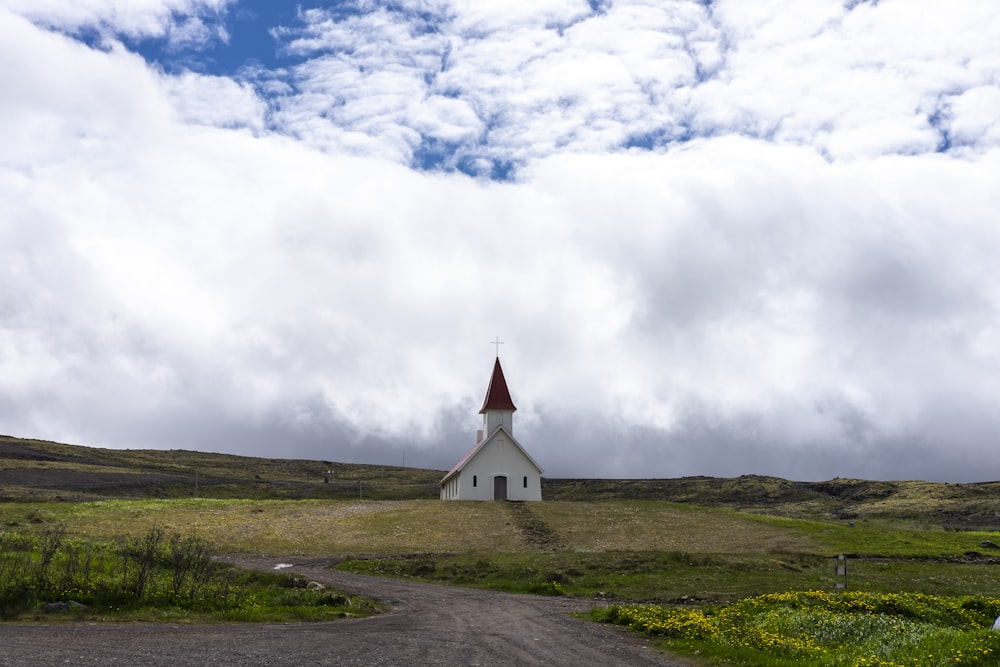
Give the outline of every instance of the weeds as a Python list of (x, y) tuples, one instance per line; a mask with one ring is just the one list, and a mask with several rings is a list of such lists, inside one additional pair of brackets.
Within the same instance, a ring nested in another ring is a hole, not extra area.
[(167, 559), (170, 566), (171, 580), (171, 592), (176, 596), (197, 597), (210, 582), (215, 569), (209, 555), (208, 543), (197, 536), (191, 535), (185, 537), (175, 533), (169, 537), (167, 553)]
[(139, 599), (144, 596), (150, 577), (158, 565), (157, 559), (160, 554), (164, 533), (163, 529), (158, 527), (152, 527), (143, 537), (127, 539), (119, 552), (123, 561), (123, 590), (133, 598)]
[(240, 571), (212, 559), (208, 542), (195, 535), (169, 534), (160, 527), (152, 527), (144, 534), (110, 543), (69, 538), (61, 526), (40, 533), (0, 532), (0, 620), (22, 619), (43, 612), (66, 612), (73, 618), (96, 618), (107, 616), (122, 618), (213, 618), (235, 620), (329, 619), (347, 615), (367, 615), (375, 611), (369, 603), (331, 592), (296, 589), (292, 576)]

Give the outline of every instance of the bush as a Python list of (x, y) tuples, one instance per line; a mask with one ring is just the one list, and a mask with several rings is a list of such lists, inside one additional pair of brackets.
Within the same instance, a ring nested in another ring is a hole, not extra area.
[(348, 613), (369, 614), (375, 609), (335, 592), (295, 589), (295, 578), (287, 574), (243, 572), (212, 559), (208, 542), (195, 535), (168, 534), (158, 527), (141, 536), (125, 538), (116, 543), (91, 542), (68, 538), (63, 528), (53, 528), (41, 533), (0, 532), (0, 620), (11, 620), (33, 613), (67, 612), (72, 617), (99, 617), (105, 615), (133, 617), (206, 615), (233, 620), (260, 620), (276, 618), (334, 618)]

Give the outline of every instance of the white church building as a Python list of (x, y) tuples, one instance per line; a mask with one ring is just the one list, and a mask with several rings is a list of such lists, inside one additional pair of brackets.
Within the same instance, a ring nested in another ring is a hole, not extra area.
[(541, 469), (513, 435), (513, 413), (517, 410), (511, 397), (497, 356), (481, 412), (483, 416), (483, 429), (477, 432), (475, 445), (440, 481), (440, 499), (445, 500), (514, 500), (541, 501)]

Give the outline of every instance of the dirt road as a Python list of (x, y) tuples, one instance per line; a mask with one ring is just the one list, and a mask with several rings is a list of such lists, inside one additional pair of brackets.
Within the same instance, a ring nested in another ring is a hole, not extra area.
[[(378, 578), (332, 571), (319, 561), (288, 560), (295, 565), (287, 570), (359, 595), (389, 603), (393, 612), (366, 619), (311, 624), (215, 625), (89, 623), (48, 625), (0, 625), (0, 666), (105, 665), (159, 665), (177, 667), (212, 665), (361, 665), (370, 666), (427, 665), (467, 666), (540, 665), (583, 667), (591, 665), (676, 666), (619, 628), (577, 620), (569, 613), (590, 608), (588, 600), (515, 595)], [(280, 561), (269, 559), (241, 559), (237, 565), (270, 570)]]

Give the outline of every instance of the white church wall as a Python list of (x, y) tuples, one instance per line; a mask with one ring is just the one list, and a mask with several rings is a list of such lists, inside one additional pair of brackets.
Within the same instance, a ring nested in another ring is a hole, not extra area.
[(494, 435), (472, 460), (467, 463), (459, 475), (459, 498), (473, 500), (494, 500), (494, 479), (498, 476), (505, 476), (507, 480), (507, 500), (541, 501), (540, 476), (537, 469), (521, 452), (506, 434), (500, 433)]

